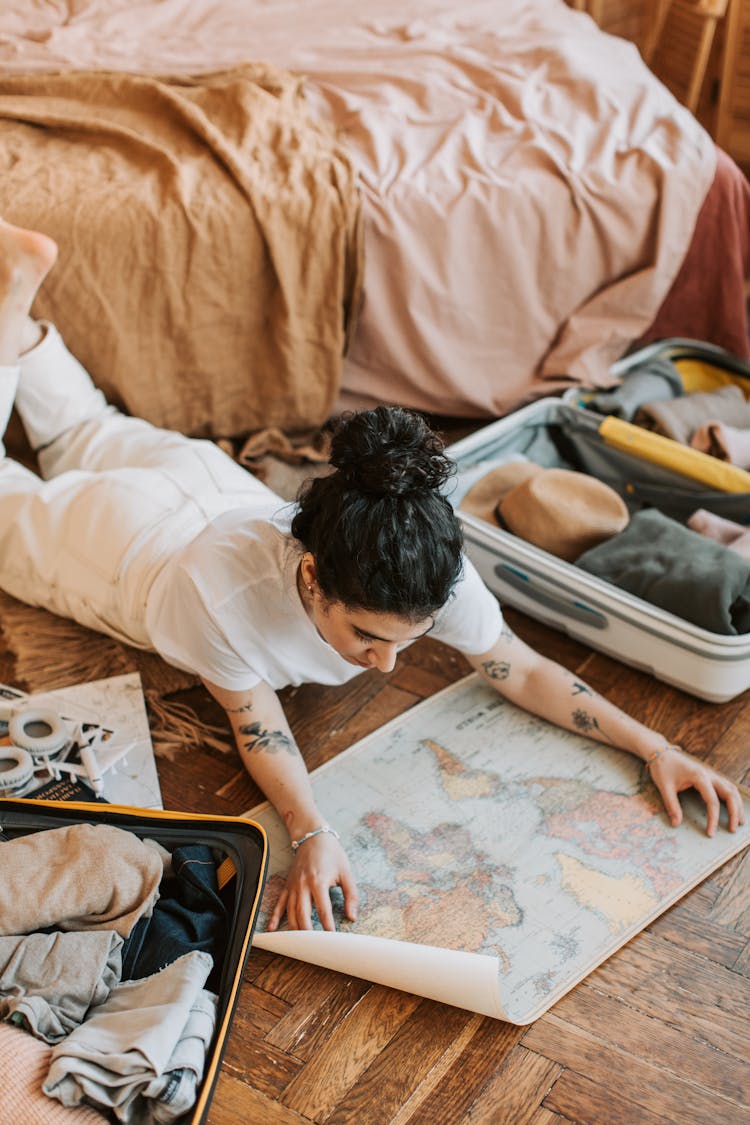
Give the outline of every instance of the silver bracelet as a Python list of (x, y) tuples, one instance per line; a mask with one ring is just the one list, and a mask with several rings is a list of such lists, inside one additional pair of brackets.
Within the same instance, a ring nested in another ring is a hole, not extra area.
[(340, 839), (339, 834), (332, 828), (328, 825), (324, 825), (308, 832), (297, 840), (291, 840), (291, 849), (296, 852), (299, 847), (307, 841), (321, 834), (326, 833), (331, 834), (335, 839)]

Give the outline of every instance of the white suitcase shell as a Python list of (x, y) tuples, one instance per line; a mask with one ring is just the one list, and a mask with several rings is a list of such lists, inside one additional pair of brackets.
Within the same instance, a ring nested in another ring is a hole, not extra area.
[[(659, 608), (480, 519), (458, 510), (460, 499), (480, 473), (477, 466), (512, 456), (518, 435), (528, 424), (537, 429), (572, 407), (558, 399), (543, 399), (495, 422), (447, 448), (458, 466), (459, 476), (449, 497), (462, 521), (467, 554), (498, 599), (619, 660), (643, 670), (698, 697), (714, 702), (725, 702), (750, 687), (750, 634), (728, 635), (712, 633)], [(550, 452), (548, 461), (536, 454), (532, 459), (551, 466), (559, 463)]]

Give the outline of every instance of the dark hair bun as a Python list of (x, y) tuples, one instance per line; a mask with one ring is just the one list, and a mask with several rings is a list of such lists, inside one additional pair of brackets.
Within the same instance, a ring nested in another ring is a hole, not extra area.
[(335, 424), (332, 436), (330, 462), (335, 471), (310, 478), (298, 495), (298, 509), (291, 522), (292, 535), (315, 559), (318, 586), (327, 600), (347, 606), (395, 616), (416, 623), (434, 616), (447, 601), (461, 573), (463, 563), (461, 524), (441, 487), (456, 468), (444, 451), (443, 443), (418, 414), (399, 407), (379, 407), (374, 410), (345, 415)]
[(443, 441), (431, 430), (420, 416), (403, 408), (382, 406), (375, 409), (341, 417), (332, 440), (330, 462), (340, 473), (349, 487), (375, 497), (401, 497), (419, 490), (438, 490), (454, 471), (454, 463), (445, 455)]

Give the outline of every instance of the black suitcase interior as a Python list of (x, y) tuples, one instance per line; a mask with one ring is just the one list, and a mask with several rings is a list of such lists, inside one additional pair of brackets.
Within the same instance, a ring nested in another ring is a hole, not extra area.
[(0, 798), (0, 840), (81, 823), (113, 825), (158, 842), (168, 851), (191, 844), (204, 844), (212, 849), (217, 863), (220, 889), (230, 924), (227, 950), (220, 970), (216, 1024), (213, 1040), (207, 1054), (204, 1074), (193, 1109), (179, 1118), (180, 1125), (196, 1125), (205, 1121), (219, 1072), (255, 927), (268, 861), (267, 839), (263, 829), (252, 821), (240, 818), (146, 810), (103, 803), (57, 802), (29, 799)]

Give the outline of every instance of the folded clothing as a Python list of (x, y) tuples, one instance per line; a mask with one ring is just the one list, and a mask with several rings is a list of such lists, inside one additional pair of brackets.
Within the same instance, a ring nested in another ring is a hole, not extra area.
[(671, 361), (665, 358), (653, 358), (627, 374), (620, 385), (615, 390), (599, 392), (586, 400), (587, 408), (603, 415), (612, 415), (626, 421), (632, 421), (637, 411), (643, 404), (671, 400), (683, 394), (683, 384), (679, 371)]
[(723, 421), (714, 419), (701, 426), (693, 433), (690, 443), (691, 447), (745, 470), (750, 469), (750, 422), (746, 414), (743, 427), (730, 425)]
[(716, 541), (743, 557), (746, 561), (750, 562), (750, 527), (721, 517), (712, 512), (702, 509), (697, 509), (688, 519), (687, 526), (700, 534)]
[(690, 444), (694, 432), (709, 421), (718, 421), (741, 427), (750, 427), (750, 406), (738, 385), (730, 384), (710, 392), (698, 392), (684, 395), (679, 398), (667, 401), (656, 401), (643, 404), (636, 413), (634, 423), (684, 444)]
[(169, 854), (154, 841), (142, 840), (133, 833), (110, 825), (78, 824), (34, 833), (0, 843), (0, 935), (18, 935), (51, 926), (64, 930), (104, 929), (114, 930), (124, 937), (128, 936), (139, 917), (150, 912), (156, 899)]
[(576, 561), (577, 566), (665, 610), (714, 633), (734, 635), (750, 632), (750, 563), (724, 546), (686, 527), (655, 509), (648, 509), (633, 515), (625, 531), (581, 555)]

